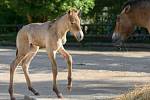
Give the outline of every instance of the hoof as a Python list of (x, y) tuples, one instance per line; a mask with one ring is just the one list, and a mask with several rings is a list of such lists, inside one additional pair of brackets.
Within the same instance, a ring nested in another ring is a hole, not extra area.
[(14, 97), (12, 97), (11, 100), (16, 100), (16, 98)]
[(62, 99), (63, 97), (62, 93), (59, 93), (57, 96), (57, 97)]
[(72, 78), (70, 77), (68, 77), (68, 87), (67, 85), (68, 91), (71, 91), (72, 85)]
[(63, 98), (63, 97), (62, 93), (59, 92), (57, 88), (53, 88), (53, 90), (56, 94), (58, 98)]
[(67, 86), (68, 91), (71, 92), (72, 90), (72, 86)]
[(33, 94), (37, 96), (40, 95), (34, 88), (30, 87), (27, 88), (33, 93)]
[(41, 95), (37, 92), (35, 93), (33, 94), (37, 96)]

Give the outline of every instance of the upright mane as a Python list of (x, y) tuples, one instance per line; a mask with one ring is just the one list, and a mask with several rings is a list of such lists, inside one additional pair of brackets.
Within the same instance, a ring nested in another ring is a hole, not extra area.
[(50, 21), (49, 27), (47, 28), (49, 28), (58, 20), (63, 16), (67, 13), (65, 13), (61, 15)]
[(137, 5), (137, 6), (144, 2), (146, 2), (150, 3), (150, 0), (127, 0), (129, 1), (125, 2), (122, 8), (124, 9), (126, 6), (130, 5), (132, 7)]
[[(67, 12), (66, 12), (62, 14), (61, 15), (56, 17), (56, 18), (52, 20), (54, 22), (59, 19), (63, 16), (67, 14)], [(77, 9), (73, 8), (69, 9), (69, 11), (77, 12)]]
[[(67, 14), (67, 12), (64, 13), (59, 16), (58, 16), (54, 19), (50, 21), (49, 29), (56, 21), (57, 21), (63, 16)], [(72, 8), (67, 11), (76, 12), (78, 11), (78, 10), (74, 8)]]

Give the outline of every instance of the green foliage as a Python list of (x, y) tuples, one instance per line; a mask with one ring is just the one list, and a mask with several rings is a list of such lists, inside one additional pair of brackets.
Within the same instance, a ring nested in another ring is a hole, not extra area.
[[(9, 10), (10, 10), (15, 14), (19, 16), (21, 16), (27, 19), (29, 23), (32, 22), (43, 22), (48, 20), (49, 18), (50, 20), (65, 12), (69, 9), (73, 7), (74, 8), (80, 9), (84, 12), (82, 13), (88, 13), (89, 10), (94, 7), (94, 0), (1, 0), (0, 4), (3, 7), (7, 8), (8, 12), (9, 13), (10, 13)], [(0, 10), (1, 13), (3, 11), (1, 10)], [(10, 14), (5, 14), (8, 15)], [(14, 16), (13, 14), (12, 16)]]
[[(88, 13), (89, 10), (93, 8), (94, 4), (94, 0), (71, 0), (73, 1), (69, 0), (66, 0), (68, 2), (62, 2), (62, 6), (61, 4), (60, 9), (65, 10), (69, 9), (73, 7), (81, 10), (85, 13)], [(64, 0), (64, 1), (65, 1), (65, 0)]]
[[(3, 23), (16, 23), (14, 24), (21, 22), (19, 23), (42, 22), (49, 20), (47, 19), (51, 20), (65, 12), (71, 8), (74, 8), (81, 9), (83, 13), (84, 18), (88, 18), (91, 20), (92, 18), (92, 22), (95, 23), (99, 24), (104, 23), (102, 24), (107, 24), (109, 21), (114, 20), (115, 16), (121, 11), (121, 5), (127, 0), (0, 0), (0, 22)], [(7, 20), (2, 20), (5, 19)], [(11, 20), (13, 21), (10, 21)]]
[(51, 20), (64, 13), (71, 8), (76, 8), (82, 10), (83, 16), (81, 17), (85, 19), (84, 20), (83, 23), (87, 23), (98, 24), (94, 26), (95, 27), (89, 26), (88, 31), (92, 32), (91, 35), (94, 32), (98, 34), (102, 34), (111, 33), (113, 30), (114, 25), (115, 21), (116, 15), (119, 14), (122, 9), (121, 8), (121, 7), (126, 0), (0, 0), (0, 23), (5, 23), (9, 24), (11, 23), (16, 24), (21, 23), (19, 24), (24, 24), (34, 22), (44, 22), (48, 20)]
[(25, 23), (26, 22), (24, 17), (22, 16), (20, 16), (10, 7), (9, 2), (8, 0), (0, 0), (0, 23), (3, 24), (16, 24)]
[(112, 32), (114, 28), (116, 16), (118, 14), (121, 12), (123, 3), (127, 1), (128, 0), (95, 0), (95, 5), (93, 9), (93, 10), (90, 11), (89, 15), (92, 20), (93, 25), (94, 24), (99, 24), (95, 26), (97, 27), (96, 28), (90, 27), (90, 29), (88, 29), (92, 32), (89, 34), (93, 34), (94, 31), (97, 34), (108, 34), (112, 33)]
[[(101, 21), (102, 17), (104, 20), (107, 16), (109, 20), (110, 18), (109, 17), (115, 16), (120, 13), (122, 7), (121, 7), (125, 1), (128, 1), (126, 0), (95, 0), (95, 4), (94, 8), (91, 13), (93, 14), (90, 14), (95, 16), (93, 16), (94, 22), (96, 22), (101, 23), (102, 19)], [(105, 19), (104, 21), (106, 21)]]

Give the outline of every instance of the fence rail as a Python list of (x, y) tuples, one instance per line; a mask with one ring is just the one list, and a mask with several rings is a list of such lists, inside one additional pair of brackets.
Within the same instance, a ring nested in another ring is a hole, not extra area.
[[(92, 24), (85, 24), (81, 26), (83, 27), (82, 28), (85, 35), (85, 39), (84, 39), (83, 43), (90, 42), (111, 42), (111, 37), (113, 29), (113, 26), (112, 25), (108, 25)], [(0, 41), (7, 42), (7, 41), (10, 42), (15, 42), (16, 37), (17, 33), (19, 30), (23, 25), (19, 24), (21, 25), (0, 25)], [(145, 29), (137, 28), (134, 35), (128, 39), (129, 42), (133, 42), (131, 41), (138, 42), (150, 42), (150, 35), (146, 34), (148, 33)], [(73, 38), (69, 38), (68, 42), (74, 42), (74, 39)]]

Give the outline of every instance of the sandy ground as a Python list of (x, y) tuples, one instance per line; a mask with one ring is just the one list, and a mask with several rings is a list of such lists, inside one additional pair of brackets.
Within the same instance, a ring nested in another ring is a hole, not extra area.
[[(61, 55), (57, 54), (58, 71), (59, 69), (58, 78), (59, 90), (63, 93), (64, 97), (70, 100), (100, 100), (112, 98), (130, 90), (139, 85), (148, 84), (150, 81), (150, 52), (105, 52), (83, 51), (69, 51), (73, 57), (73, 86), (72, 91), (73, 92), (69, 93), (66, 88), (67, 80), (67, 69), (66, 64)], [(37, 97), (36, 96), (37, 100), (45, 100), (56, 99), (56, 96), (52, 90), (52, 79), (51, 66), (46, 53), (42, 49), (32, 62), (30, 68), (30, 74), (31, 78), (34, 88), (38, 90), (41, 95)], [(9, 77), (9, 65), (15, 57), (15, 49), (9, 48), (2, 49), (1, 47), (0, 52), (0, 100), (9, 100), (9, 96), (7, 91), (8, 87)], [(20, 66), (17, 69), (14, 80), (15, 84), (15, 95), (17, 98), (17, 100), (22, 100), (24, 97), (24, 95), (33, 96), (32, 93), (27, 90), (25, 79), (22, 70)], [(47, 97), (49, 99), (43, 99)]]

